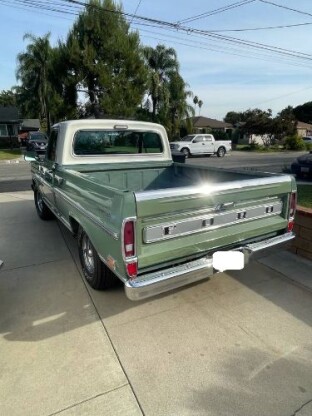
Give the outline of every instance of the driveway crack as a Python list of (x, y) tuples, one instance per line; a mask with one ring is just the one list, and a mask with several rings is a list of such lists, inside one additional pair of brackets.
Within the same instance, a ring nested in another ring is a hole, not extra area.
[(66, 407), (58, 411), (52, 413), (47, 416), (53, 416), (61, 414), (63, 412), (76, 407), (80, 405), (88, 402), (95, 399), (105, 395), (123, 388), (129, 385), (127, 384), (125, 384), (118, 387), (105, 392), (100, 393), (96, 395), (81, 401), (74, 404)]
[(295, 412), (291, 414), (291, 416), (295, 416), (306, 406), (311, 403), (312, 403), (312, 399), (311, 399), (306, 402), (300, 407), (296, 410), (295, 411)]

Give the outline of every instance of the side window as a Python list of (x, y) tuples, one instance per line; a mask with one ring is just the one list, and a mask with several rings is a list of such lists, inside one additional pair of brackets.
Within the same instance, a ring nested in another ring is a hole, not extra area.
[(205, 141), (210, 141), (211, 142), (212, 141), (212, 137), (210, 135), (206, 135), (208, 136), (205, 136)]
[(54, 162), (56, 159), (56, 151), (57, 143), (58, 131), (57, 129), (53, 129), (50, 134), (49, 141), (48, 140), (47, 154), (46, 158), (49, 160)]
[(195, 140), (194, 141), (195, 143), (199, 143), (204, 141), (204, 137), (202, 136), (196, 136)]

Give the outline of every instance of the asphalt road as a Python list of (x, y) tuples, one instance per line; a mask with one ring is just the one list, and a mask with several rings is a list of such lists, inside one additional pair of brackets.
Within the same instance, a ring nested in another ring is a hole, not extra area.
[[(270, 172), (282, 172), (290, 166), (291, 162), (301, 155), (307, 152), (294, 152), (272, 153), (252, 153), (236, 151), (222, 158), (219, 158), (215, 156), (207, 157), (192, 157), (185, 162), (188, 164), (203, 165), (225, 169), (237, 169), (252, 170)], [(8, 192), (28, 190), (30, 189), (30, 164), (21, 160), (19, 164), (14, 162), (8, 163), (0, 163), (0, 192)]]
[(17, 163), (12, 161), (9, 163), (4, 162), (0, 163), (0, 192), (9, 192), (29, 190), (30, 188), (31, 181), (30, 164), (24, 161)]
[(218, 158), (217, 156), (203, 157), (191, 157), (186, 163), (205, 165), (225, 169), (238, 169), (255, 170), (280, 173), (285, 171), (285, 169), (289, 169), (291, 164), (297, 157), (307, 153), (306, 151), (302, 152), (291, 152), (269, 153), (257, 153), (234, 151), (222, 158)]

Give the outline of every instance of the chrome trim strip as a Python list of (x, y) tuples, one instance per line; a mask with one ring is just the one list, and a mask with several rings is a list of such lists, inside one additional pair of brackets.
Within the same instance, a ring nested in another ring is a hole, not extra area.
[[(144, 299), (198, 281), (208, 277), (214, 273), (212, 260), (212, 256), (208, 256), (197, 260), (188, 262), (182, 265), (169, 268), (139, 276), (135, 279), (129, 279), (125, 284), (125, 291), (126, 295), (129, 299), (134, 301)], [(295, 237), (294, 233), (290, 232), (277, 237), (273, 237), (262, 241), (245, 245), (235, 249), (243, 252), (245, 264), (249, 261), (250, 257), (260, 252), (262, 253), (267, 249), (272, 250), (272, 247), (278, 247), (289, 242)]]
[(218, 192), (235, 190), (249, 188), (247, 187), (272, 186), (283, 183), (287, 183), (291, 184), (291, 175), (282, 175), (275, 177), (272, 173), (269, 177), (228, 182), (221, 184), (205, 183), (201, 186), (191, 187), (183, 187), (179, 188), (144, 191), (135, 192), (136, 201), (141, 202), (151, 200), (162, 199), (176, 197), (186, 197), (190, 198), (192, 196), (201, 197), (205, 197)]
[(72, 233), (73, 231), (71, 224), (62, 216), (63, 215), (58, 214), (57, 215), (58, 220), (60, 220)]
[[(280, 215), (282, 211), (283, 204), (281, 200), (260, 205), (238, 209), (211, 213), (204, 216), (200, 216), (175, 222), (175, 221), (168, 222), (146, 227), (143, 230), (143, 241), (148, 244), (151, 243), (194, 234), (207, 231), (219, 229), (224, 227), (255, 220)], [(237, 218), (240, 213), (246, 215), (241, 218)], [(268, 207), (269, 211), (265, 212)], [(234, 222), (231, 218), (235, 218)]]
[(62, 198), (88, 218), (97, 225), (110, 235), (116, 240), (118, 240), (119, 236), (119, 234), (114, 232), (106, 227), (102, 222), (97, 219), (93, 214), (89, 212), (78, 203), (76, 202), (71, 198), (67, 196), (64, 192), (57, 188), (54, 188), (55, 193), (62, 197)]
[(47, 182), (43, 177), (36, 173), (35, 175), (34, 173), (34, 178), (35, 178), (40, 182), (51, 189), (53, 189), (53, 185), (52, 187), (51, 183)]

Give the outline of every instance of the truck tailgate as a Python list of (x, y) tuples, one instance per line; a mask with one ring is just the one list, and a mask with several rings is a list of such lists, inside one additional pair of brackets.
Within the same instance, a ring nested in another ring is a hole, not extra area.
[(181, 261), (194, 257), (199, 257), (220, 247), (226, 247), (261, 236), (275, 235), (287, 228), (288, 199), (289, 194), (292, 190), (292, 179), (288, 176), (280, 175), (239, 181), (227, 182), (220, 184), (203, 184), (197, 187), (174, 188), (163, 190), (139, 192), (135, 193), (137, 205), (137, 239), (139, 271), (146, 268), (153, 268), (153, 265), (167, 264), (174, 261)]

